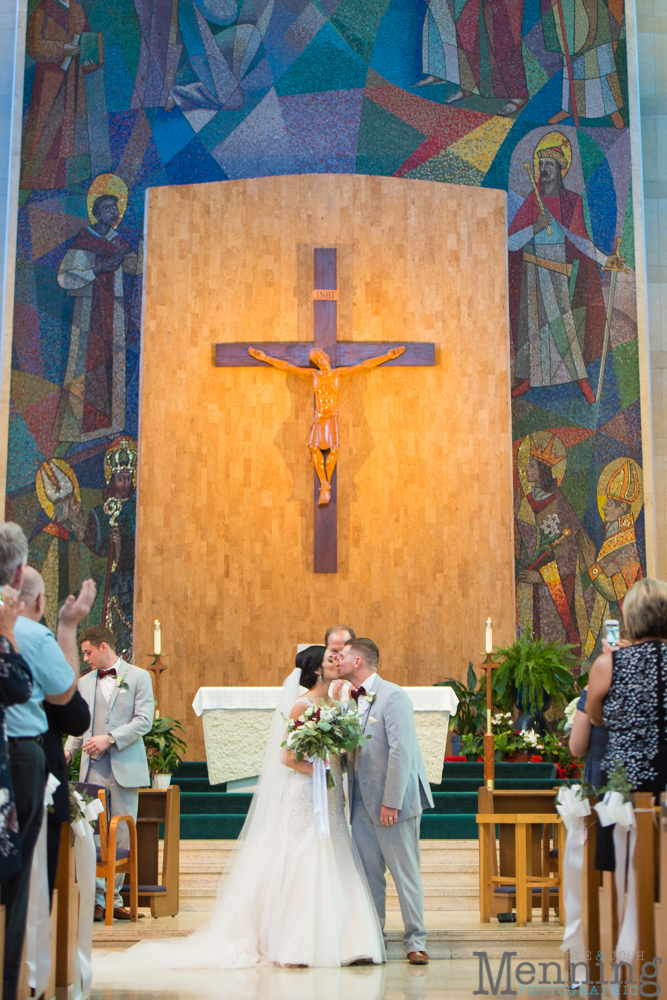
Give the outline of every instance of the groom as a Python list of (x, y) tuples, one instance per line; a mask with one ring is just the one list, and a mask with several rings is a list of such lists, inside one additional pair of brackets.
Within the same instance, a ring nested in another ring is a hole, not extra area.
[(380, 651), (372, 640), (366, 638), (348, 639), (339, 657), (340, 677), (352, 683), (351, 697), (357, 702), (359, 715), (369, 741), (348, 756), (348, 778), (352, 834), (361, 858), (381, 925), (384, 930), (385, 918), (386, 867), (390, 871), (397, 889), (405, 930), (403, 941), (411, 965), (426, 965), (430, 959), (425, 950), (427, 933), (424, 924), (423, 890), (420, 872), (420, 819), (423, 808), (433, 808), (433, 801), (417, 738), (411, 701), (401, 687), (380, 678), (377, 672)]

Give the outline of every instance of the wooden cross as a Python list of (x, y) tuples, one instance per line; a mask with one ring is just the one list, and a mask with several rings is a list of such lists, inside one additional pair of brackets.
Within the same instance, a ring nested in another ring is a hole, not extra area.
[[(265, 367), (264, 363), (248, 355), (249, 345), (274, 357), (300, 367), (313, 367), (308, 355), (313, 348), (324, 350), (330, 358), (332, 367), (356, 365), (377, 355), (378, 349), (387, 350), (404, 346), (402, 342), (380, 342), (338, 341), (337, 336), (337, 252), (335, 248), (314, 249), (314, 285), (312, 294), (314, 319), (313, 342), (301, 341), (256, 343), (248, 342), (216, 344), (215, 365), (219, 367)], [(337, 473), (335, 469), (331, 481), (331, 499), (325, 506), (318, 503), (320, 484), (316, 474), (314, 485), (314, 573), (337, 573)], [(386, 362), (386, 366), (433, 366), (435, 362), (435, 345), (431, 343), (407, 343), (403, 354), (398, 358)]]

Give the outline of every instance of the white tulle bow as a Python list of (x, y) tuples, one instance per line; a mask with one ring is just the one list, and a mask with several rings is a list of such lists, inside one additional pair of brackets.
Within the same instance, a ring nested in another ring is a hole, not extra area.
[(92, 945), (96, 876), (96, 849), (91, 825), (105, 808), (98, 797), (86, 803), (80, 793), (73, 789), (72, 794), (83, 816), (70, 826), (75, 836), (75, 859), (76, 875), (79, 891), (79, 923), (73, 994), (74, 1000), (86, 1000), (90, 996), (92, 977)]
[(616, 953), (620, 960), (631, 959), (634, 955), (637, 943), (637, 919), (634, 856), (636, 847), (637, 833), (634, 809), (632, 803), (624, 800), (620, 792), (610, 791), (605, 794), (603, 801), (595, 806), (601, 825), (605, 827), (615, 824), (613, 836), (615, 855), (615, 881), (616, 887), (618, 924), (620, 928), (616, 946)]
[(566, 829), (565, 849), (561, 867), (566, 921), (561, 950), (570, 952), (570, 962), (577, 971), (578, 983), (586, 980), (578, 970), (583, 967), (574, 963), (584, 963), (586, 959), (586, 952), (582, 921), (582, 888), (584, 847), (587, 837), (585, 820), (591, 813), (590, 802), (582, 796), (582, 785), (576, 785), (570, 788), (563, 786), (559, 788), (556, 807)]

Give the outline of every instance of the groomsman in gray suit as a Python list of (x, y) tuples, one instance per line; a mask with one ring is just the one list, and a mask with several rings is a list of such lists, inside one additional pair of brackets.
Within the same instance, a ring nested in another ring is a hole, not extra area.
[(423, 808), (433, 808), (433, 801), (417, 738), (412, 703), (402, 688), (378, 676), (379, 651), (375, 643), (367, 637), (347, 640), (339, 658), (340, 676), (354, 685), (349, 696), (356, 701), (368, 742), (348, 756), (348, 781), (352, 834), (359, 851), (381, 925), (385, 925), (386, 868), (390, 871), (397, 889), (405, 930), (403, 941), (410, 965), (426, 965), (430, 959), (425, 950), (427, 933), (425, 928), (423, 890), (420, 872), (420, 821)]
[[(149, 786), (149, 771), (142, 737), (151, 730), (154, 714), (154, 702), (151, 678), (147, 671), (121, 660), (116, 654), (113, 632), (102, 626), (92, 626), (84, 631), (79, 638), (84, 659), (93, 669), (79, 680), (80, 693), (88, 704), (91, 716), (91, 728), (81, 737), (69, 737), (64, 748), (68, 763), (81, 746), (83, 752), (81, 757), (80, 780), (106, 787), (111, 816), (130, 815), (136, 820), (139, 788)], [(113, 916), (117, 919), (130, 920), (130, 911), (123, 907), (120, 890), (125, 875), (119, 875), (115, 879)], [(95, 902), (95, 921), (104, 921), (106, 879), (97, 879)], [(127, 825), (123, 823), (119, 828), (118, 847), (126, 849), (130, 846)]]

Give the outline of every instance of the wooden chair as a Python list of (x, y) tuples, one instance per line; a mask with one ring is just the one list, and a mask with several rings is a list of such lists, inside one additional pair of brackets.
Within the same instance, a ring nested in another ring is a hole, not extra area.
[[(97, 849), (96, 877), (107, 879), (105, 918), (105, 926), (112, 926), (113, 920), (114, 880), (116, 875), (125, 874), (129, 875), (130, 887), (129, 898), (132, 923), (138, 921), (137, 833), (134, 819), (128, 815), (114, 816), (109, 822), (107, 806), (106, 790), (102, 786), (86, 783), (75, 783), (74, 786), (78, 792), (85, 792), (88, 796), (99, 798), (103, 805), (103, 809), (98, 818), (94, 833), (99, 835), (100, 843)], [(129, 835), (129, 849), (117, 847), (118, 825), (122, 822), (127, 823)]]
[[(139, 794), (137, 822), (138, 864), (138, 894), (141, 906), (150, 905), (152, 917), (175, 916), (179, 911), (180, 789), (178, 785), (171, 785), (166, 789), (140, 789)], [(159, 824), (164, 823), (162, 866), (159, 872)], [(120, 888), (123, 896), (129, 893), (130, 887), (126, 885)]]

